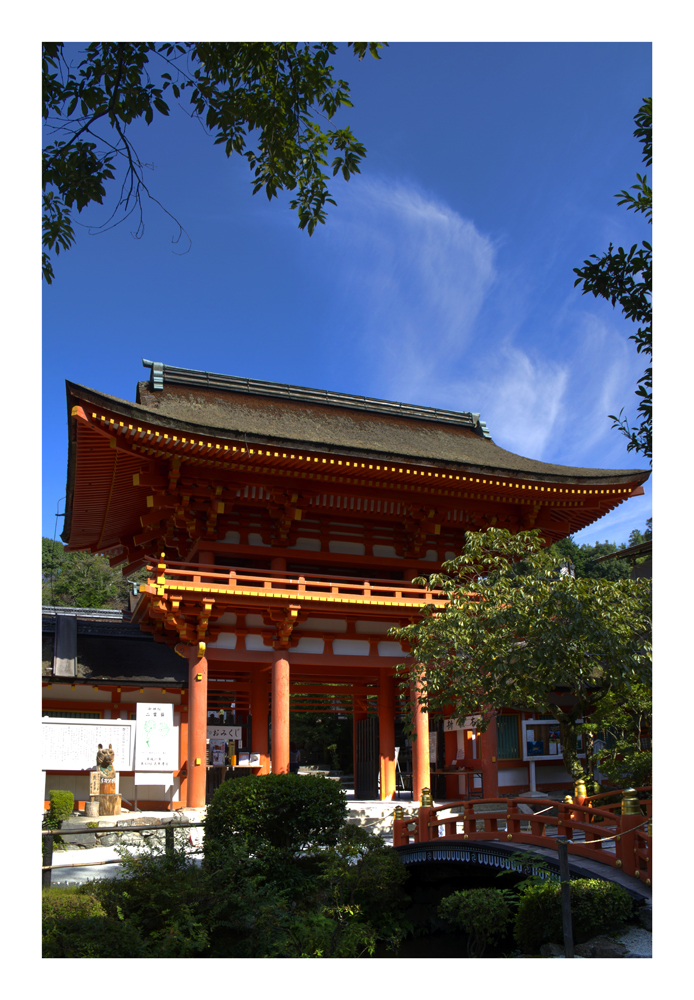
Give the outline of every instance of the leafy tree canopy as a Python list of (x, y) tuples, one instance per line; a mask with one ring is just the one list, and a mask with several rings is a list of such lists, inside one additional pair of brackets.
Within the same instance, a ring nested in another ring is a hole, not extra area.
[[(297, 191), (289, 206), (298, 212), (299, 226), (311, 235), (317, 224), (326, 222), (326, 204), (335, 204), (327, 185), (327, 169), (349, 181), (367, 151), (348, 128), (336, 128), (331, 120), (342, 106), (351, 106), (348, 83), (334, 77), (329, 59), (337, 50), (335, 43), (93, 43), (86, 45), (76, 66), (67, 60), (63, 43), (43, 44), (43, 117), (52, 139), (43, 150), (43, 277), (50, 284), (54, 276), (49, 253), (70, 249), (75, 239), (73, 212), (104, 201), (107, 181), (117, 182), (114, 208), (100, 230), (108, 229), (136, 213), (138, 238), (143, 234), (143, 196), (151, 197), (143, 172), (146, 164), (141, 160), (128, 134), (129, 125), (142, 118), (148, 126), (159, 116), (168, 116), (172, 97), (227, 153), (245, 157), (252, 172), (253, 194), (264, 189), (269, 201), (281, 191)], [(360, 61), (368, 53), (379, 60), (382, 43), (348, 43)], [(179, 224), (178, 240), (185, 233)]]
[(492, 527), (485, 532), (468, 532), (461, 556), (443, 564), (443, 572), (429, 577), (429, 585), (443, 591), (448, 603), (441, 609), (429, 606), (420, 621), (389, 633), (410, 646), (412, 657), (398, 668), (404, 685), (420, 683), (419, 702), (434, 712), (452, 707), (457, 719), (506, 707), (539, 712), (560, 722), (566, 769), (577, 778), (583, 773), (576, 755), (577, 719), (588, 716), (608, 693), (626, 700), (635, 684), (650, 685), (651, 657), (651, 620), (650, 581), (574, 578), (560, 572), (562, 562), (544, 548), (538, 530), (511, 533)]
[[(649, 365), (637, 383), (636, 395), (640, 398), (638, 409), (641, 424), (632, 428), (621, 410), (619, 415), (610, 415), (614, 427), (619, 429), (628, 439), (627, 451), (637, 451), (652, 461), (652, 369), (649, 364), (652, 353), (652, 246), (644, 240), (640, 247), (635, 243), (628, 252), (621, 246), (616, 251), (611, 243), (602, 258), (594, 254), (584, 264), (583, 268), (573, 268), (577, 276), (574, 286), (582, 284), (584, 294), (589, 293), (609, 300), (614, 308), (618, 302), (626, 318), (638, 324), (637, 332), (630, 337), (636, 344), (637, 352), (648, 356)], [(623, 190), (614, 196), (619, 199), (618, 204), (645, 216), (650, 225), (652, 221), (652, 191), (645, 173), (641, 175), (637, 173), (637, 182), (629, 191)], [(652, 98), (648, 97), (634, 118), (637, 127), (633, 134), (643, 145), (643, 162), (648, 166), (652, 165)]]
[[(132, 583), (123, 577), (119, 569), (110, 567), (108, 560), (102, 555), (85, 551), (66, 552), (61, 543), (42, 537), (42, 604), (49, 606), (102, 608), (128, 608), (128, 596), (132, 589)], [(130, 576), (130, 581), (144, 582), (148, 576), (145, 568)]]

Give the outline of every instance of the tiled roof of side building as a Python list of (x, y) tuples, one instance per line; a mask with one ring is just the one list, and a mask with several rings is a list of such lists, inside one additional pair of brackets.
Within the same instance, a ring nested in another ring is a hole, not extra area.
[(321, 450), (338, 455), (352, 455), (396, 461), (422, 462), (431, 466), (547, 480), (605, 484), (648, 479), (649, 471), (638, 469), (597, 469), (565, 466), (520, 456), (495, 445), (478, 414), (433, 409), (277, 384), (160, 366), (158, 379), (138, 383), (136, 404), (68, 382), (68, 414), (79, 399), (132, 419), (169, 427), (176, 431), (234, 439), (253, 444)]

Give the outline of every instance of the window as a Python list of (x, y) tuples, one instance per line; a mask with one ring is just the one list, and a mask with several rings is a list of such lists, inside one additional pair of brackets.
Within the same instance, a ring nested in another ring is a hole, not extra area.
[(497, 731), (497, 753), (499, 760), (520, 758), (519, 746), (518, 715), (497, 715), (496, 719)]
[(59, 718), (80, 718), (101, 719), (101, 712), (95, 712), (69, 711), (57, 710), (42, 710), (42, 717)]

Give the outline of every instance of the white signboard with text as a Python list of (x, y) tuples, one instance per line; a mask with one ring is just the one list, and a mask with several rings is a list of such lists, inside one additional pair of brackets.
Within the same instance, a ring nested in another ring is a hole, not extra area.
[(178, 732), (173, 723), (173, 705), (164, 703), (145, 703), (137, 702), (136, 711), (135, 770), (143, 771), (171, 772), (178, 769)]
[(44, 718), (42, 722), (42, 739), (41, 764), (42, 770), (71, 771), (84, 771), (96, 766), (96, 760), (99, 743), (106, 748), (111, 744), (115, 754), (114, 767), (117, 772), (133, 770), (135, 723), (130, 721)]
[(218, 739), (226, 741), (236, 740), (240, 742), (242, 739), (242, 726), (211, 725), (207, 724), (207, 739)]
[(444, 727), (445, 731), (461, 731), (469, 729), (475, 729), (477, 722), (481, 719), (481, 715), (474, 715), (465, 718), (462, 724), (458, 723), (455, 718), (449, 718), (444, 720)]

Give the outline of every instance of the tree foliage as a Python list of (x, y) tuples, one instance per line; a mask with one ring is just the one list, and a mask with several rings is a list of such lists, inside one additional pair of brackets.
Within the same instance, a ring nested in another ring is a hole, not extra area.
[(389, 633), (410, 646), (412, 657), (398, 668), (405, 685), (420, 682), (419, 702), (434, 712), (452, 707), (456, 719), (505, 707), (538, 712), (557, 720), (561, 728), (564, 760), (568, 772), (578, 778), (583, 773), (576, 754), (577, 720), (588, 716), (608, 694), (626, 700), (636, 684), (650, 685), (651, 655), (651, 620), (650, 581), (579, 579), (560, 573), (562, 562), (544, 549), (539, 530), (511, 533), (493, 527), (484, 532), (468, 532), (461, 556), (443, 564), (443, 572), (429, 577), (429, 586), (442, 590), (448, 602), (440, 609), (430, 604), (420, 621)]
[[(91, 204), (103, 205), (108, 182), (121, 182), (111, 214), (98, 231), (112, 227), (135, 213), (137, 222), (133, 235), (140, 237), (144, 231), (143, 198), (152, 198), (143, 176), (147, 164), (141, 160), (130, 138), (129, 127), (141, 118), (148, 126), (159, 116), (168, 117), (172, 98), (193, 118), (228, 155), (244, 156), (251, 171), (254, 194), (264, 189), (269, 201), (281, 191), (297, 192), (289, 206), (298, 212), (299, 226), (311, 235), (317, 224), (326, 221), (326, 204), (335, 204), (328, 187), (328, 169), (349, 181), (367, 151), (348, 128), (336, 128), (332, 121), (339, 108), (351, 106), (348, 83), (334, 76), (329, 60), (337, 50), (335, 43), (228, 43), (93, 43), (86, 45), (76, 66), (67, 59), (63, 42), (43, 44), (43, 119), (53, 138), (43, 150), (43, 275), (49, 284), (54, 277), (49, 251), (69, 250), (75, 239), (73, 209), (80, 213)], [(348, 43), (360, 61), (368, 53), (378, 60), (381, 43)], [(177, 243), (185, 231), (179, 224)]]
[(110, 567), (108, 559), (101, 554), (84, 551), (66, 552), (62, 544), (56, 541), (42, 537), (42, 604), (50, 606), (104, 608), (128, 608), (128, 595), (132, 589), (132, 582), (144, 582), (147, 577), (146, 569), (139, 570), (128, 579), (124, 578), (119, 569)]
[[(635, 243), (628, 252), (622, 246), (615, 250), (612, 243), (601, 257), (594, 254), (584, 264), (583, 268), (573, 268), (577, 276), (574, 286), (582, 284), (584, 294), (589, 293), (609, 300), (614, 308), (618, 302), (626, 318), (638, 324), (637, 332), (630, 337), (636, 344), (637, 352), (648, 357), (649, 365), (637, 383), (636, 394), (639, 398), (638, 414), (641, 424), (631, 428), (622, 408), (618, 416), (610, 415), (614, 427), (619, 429), (628, 439), (627, 451), (637, 451), (652, 461), (652, 369), (650, 365), (652, 354), (652, 246), (644, 240), (640, 247)], [(650, 225), (652, 221), (652, 192), (646, 174), (637, 174), (637, 184), (616, 194), (618, 204), (645, 216)], [(647, 98), (635, 116), (636, 128), (634, 135), (643, 146), (643, 162), (648, 166), (652, 165), (652, 98)]]
[[(582, 727), (586, 735), (587, 748), (594, 763), (610, 784), (620, 788), (646, 786), (652, 784), (652, 755), (651, 744), (652, 722), (652, 692), (649, 686), (635, 684), (627, 701), (614, 695), (608, 695), (600, 704), (589, 722)], [(603, 745), (595, 751), (595, 739), (599, 739)]]

